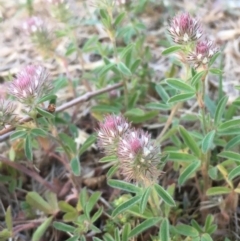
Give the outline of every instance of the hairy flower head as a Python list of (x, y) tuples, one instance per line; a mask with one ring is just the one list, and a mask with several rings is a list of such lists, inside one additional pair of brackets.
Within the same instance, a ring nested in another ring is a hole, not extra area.
[(118, 144), (122, 136), (129, 130), (130, 126), (130, 125), (123, 116), (117, 116), (113, 114), (114, 115), (107, 115), (99, 126), (99, 130), (97, 131), (98, 135), (98, 144), (100, 148), (105, 150), (105, 154), (112, 155), (116, 154), (117, 150)]
[(15, 108), (16, 110), (16, 106), (12, 103), (10, 101), (6, 101), (6, 100), (0, 98), (0, 129), (4, 128), (6, 124), (7, 125), (11, 125), (16, 123), (17, 119), (15, 114), (14, 113)]
[(33, 16), (29, 18), (23, 23), (23, 29), (29, 34), (33, 34), (37, 32), (42, 32), (44, 28), (44, 23), (42, 19), (36, 16)]
[(141, 130), (134, 130), (124, 135), (124, 137), (120, 140), (119, 144), (118, 153), (119, 165), (125, 180), (128, 181), (134, 181), (138, 182), (147, 183), (147, 181), (153, 181), (157, 179), (161, 172), (158, 170), (158, 166), (160, 159), (160, 147), (156, 145), (151, 139), (150, 134)]
[(176, 16), (170, 21), (169, 25), (169, 29), (168, 29), (174, 42), (178, 43), (179, 44), (186, 44), (186, 43), (198, 40), (202, 35), (202, 32), (201, 27), (197, 19), (191, 17), (188, 13), (183, 13), (181, 14)]
[(30, 107), (33, 107), (41, 97), (48, 94), (52, 88), (52, 86), (48, 78), (48, 71), (43, 67), (39, 65), (28, 65), (17, 74), (17, 78), (13, 80), (10, 84), (9, 89), (9, 93), (14, 96), (21, 102)]
[(189, 54), (188, 57), (189, 62), (193, 63), (194, 67), (196, 68), (200, 66), (201, 65), (207, 65), (214, 54), (218, 52), (218, 50), (215, 46), (212, 41), (208, 40), (203, 40), (205, 41), (201, 41), (197, 42), (195, 49), (195, 51)]

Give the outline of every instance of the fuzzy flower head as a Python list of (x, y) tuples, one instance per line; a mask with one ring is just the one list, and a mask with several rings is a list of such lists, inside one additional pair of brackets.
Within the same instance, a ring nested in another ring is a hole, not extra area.
[(16, 110), (16, 106), (10, 102), (8, 101), (3, 100), (5, 99), (0, 99), (0, 129), (2, 129), (6, 126), (4, 125), (12, 125), (16, 123), (17, 119), (16, 120), (16, 115), (14, 113), (15, 108)]
[(202, 31), (201, 27), (197, 19), (191, 17), (188, 13), (183, 13), (181, 14), (176, 16), (170, 21), (169, 25), (169, 31), (174, 42), (178, 44), (186, 44), (190, 42), (198, 40), (202, 35)]
[(119, 144), (118, 152), (118, 156), (120, 168), (124, 177), (126, 181), (133, 181), (137, 182), (146, 183), (156, 180), (161, 173), (158, 169), (158, 165), (160, 160), (160, 147), (155, 145), (151, 139), (151, 135), (141, 130), (133, 130), (126, 134), (122, 139)]
[(44, 95), (48, 95), (51, 89), (52, 89), (52, 85), (48, 79), (48, 74), (47, 70), (43, 67), (39, 65), (28, 65), (21, 71), (17, 75), (17, 79), (13, 80), (9, 87), (9, 93), (15, 97), (21, 102), (26, 105), (30, 107), (34, 107), (38, 100), (44, 96)]
[(197, 68), (201, 65), (207, 65), (214, 54), (218, 52), (218, 50), (215, 46), (212, 41), (208, 40), (203, 40), (205, 41), (201, 41), (197, 42), (196, 46), (195, 51), (189, 54), (188, 58), (189, 62), (193, 63), (194, 67)]
[(32, 34), (34, 34), (38, 32), (42, 32), (44, 28), (44, 23), (42, 19), (38, 17), (34, 16), (29, 18), (23, 23), (23, 28), (27, 33), (31, 35)]
[(72, 16), (71, 11), (69, 11), (70, 6), (67, 0), (44, 0), (49, 3), (50, 7), (50, 14), (56, 19), (62, 22), (63, 22), (67, 23), (70, 19)]
[(111, 155), (112, 155), (116, 154), (117, 150), (118, 144), (122, 136), (129, 130), (130, 126), (130, 125), (123, 116), (109, 115), (108, 114), (100, 125), (98, 132), (97, 130), (98, 136), (98, 144), (101, 149), (104, 149), (106, 154)]

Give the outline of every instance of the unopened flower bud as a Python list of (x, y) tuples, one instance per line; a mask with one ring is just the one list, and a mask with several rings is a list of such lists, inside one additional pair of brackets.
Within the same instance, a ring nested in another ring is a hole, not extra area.
[(52, 85), (48, 79), (48, 74), (47, 70), (43, 67), (39, 65), (35, 66), (36, 65), (27, 65), (21, 72), (17, 74), (17, 78), (13, 80), (9, 87), (9, 93), (14, 96), (21, 102), (30, 107), (34, 107), (37, 103), (37, 101), (45, 95), (48, 95), (51, 89), (52, 89)]
[(199, 23), (196, 19), (191, 17), (188, 13), (184, 13), (182, 14), (174, 17), (170, 22), (169, 31), (174, 42), (180, 44), (186, 44), (190, 42), (198, 40), (202, 35), (202, 32), (201, 27)]
[(218, 52), (218, 50), (215, 46), (212, 41), (208, 40), (204, 40), (206, 41), (201, 41), (197, 42), (196, 46), (195, 51), (189, 54), (188, 57), (189, 62), (193, 63), (194, 67), (196, 68), (200, 66), (201, 65), (207, 65), (214, 54)]
[(14, 113), (15, 108), (16, 110), (16, 106), (12, 103), (3, 99), (0, 98), (0, 129), (4, 128), (6, 124), (7, 125), (12, 125), (16, 123), (17, 119), (16, 120), (16, 115)]
[(107, 115), (103, 121), (104, 122), (100, 123), (100, 127), (98, 131), (97, 130), (98, 136), (98, 140), (99, 140), (98, 144), (100, 148), (105, 150), (105, 153), (109, 155), (113, 155), (117, 153), (118, 144), (122, 136), (129, 130), (130, 126), (130, 125), (123, 116), (109, 115)]
[(118, 153), (119, 165), (125, 180), (128, 181), (133, 181), (145, 183), (153, 181), (157, 179), (161, 172), (158, 170), (158, 166), (160, 159), (160, 147), (156, 146), (151, 139), (151, 135), (141, 130), (133, 130), (126, 134), (119, 143)]

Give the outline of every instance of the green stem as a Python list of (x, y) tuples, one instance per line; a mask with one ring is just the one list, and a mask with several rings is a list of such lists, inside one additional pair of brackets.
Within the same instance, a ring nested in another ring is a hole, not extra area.
[(200, 105), (202, 117), (203, 127), (204, 135), (208, 134), (207, 133), (207, 124), (206, 120), (205, 107), (204, 101), (205, 97), (205, 81), (207, 81), (207, 74), (205, 78), (205, 79), (202, 80), (202, 97), (201, 97), (203, 105), (201, 107)]
[[(128, 89), (127, 84), (128, 80), (122, 75), (124, 74), (121, 74), (121, 77), (124, 84), (123, 83), (124, 87), (124, 95), (125, 107), (127, 110), (128, 104)], [(119, 62), (117, 50), (116, 41), (114, 36), (113, 35), (112, 33), (111, 41), (113, 46), (114, 55), (116, 63), (117, 64)], [(113, 32), (112, 30), (111, 32)]]

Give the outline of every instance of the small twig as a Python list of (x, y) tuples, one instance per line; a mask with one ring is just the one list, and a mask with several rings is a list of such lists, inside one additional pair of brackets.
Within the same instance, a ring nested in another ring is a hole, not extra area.
[(12, 167), (13, 168), (29, 176), (37, 181), (48, 189), (55, 193), (56, 193), (56, 189), (48, 182), (41, 177), (38, 173), (33, 171), (18, 163), (10, 161), (10, 160), (5, 157), (1, 155), (0, 156), (0, 162)]
[[(83, 102), (87, 101), (96, 96), (110, 91), (118, 88), (122, 86), (123, 85), (122, 81), (121, 83), (116, 84), (109, 87), (104, 88), (96, 91), (89, 92), (85, 94), (66, 103), (65, 103), (57, 108), (56, 109), (56, 113), (58, 113), (62, 111), (80, 103)], [(11, 131), (15, 130), (15, 127), (11, 126), (7, 128), (0, 131), (0, 142), (1, 142), (7, 139), (11, 135)], [(30, 117), (26, 117), (19, 122), (19, 124), (22, 124), (30, 121), (33, 119)]]
[(177, 104), (173, 107), (169, 116), (164, 127), (159, 135), (156, 140), (156, 142), (160, 142), (161, 140), (161, 139), (165, 133), (168, 129), (172, 122), (172, 120), (176, 113), (180, 105), (180, 103)]

